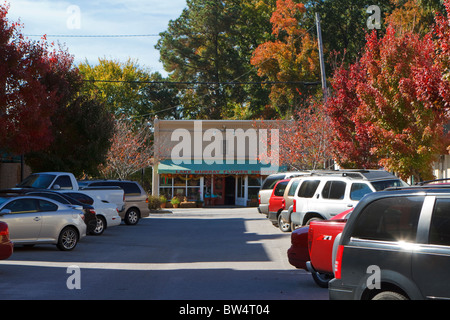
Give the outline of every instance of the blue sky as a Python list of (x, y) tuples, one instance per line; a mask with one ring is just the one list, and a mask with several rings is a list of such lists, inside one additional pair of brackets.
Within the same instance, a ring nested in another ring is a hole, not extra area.
[[(167, 29), (168, 22), (179, 17), (186, 4), (186, 0), (67, 0), (8, 0), (10, 5), (9, 18), (12, 22), (19, 20), (24, 24), (23, 35), (128, 35), (157, 34)], [(87, 59), (90, 64), (96, 64), (99, 58), (117, 59), (123, 62), (129, 58), (137, 59), (139, 64), (152, 72), (157, 71), (166, 74), (163, 70), (162, 65), (159, 61), (159, 53), (154, 47), (160, 37), (100, 38), (83, 38), (53, 37), (48, 36), (48, 40), (63, 43), (74, 56), (76, 64), (83, 62)], [(39, 37), (28, 37), (33, 40)]]

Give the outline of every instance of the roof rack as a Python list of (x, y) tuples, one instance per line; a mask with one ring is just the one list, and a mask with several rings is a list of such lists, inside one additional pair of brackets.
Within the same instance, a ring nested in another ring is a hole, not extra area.
[(433, 184), (431, 183), (435, 182), (450, 181), (450, 178), (441, 178), (443, 179), (438, 179), (424, 181), (418, 182), (414, 185), (420, 186), (423, 186), (427, 184)]
[(363, 179), (372, 180), (392, 178), (395, 176), (387, 171), (381, 170), (355, 169), (341, 169), (339, 170), (331, 170), (315, 171), (311, 172), (311, 175), (332, 175), (351, 178), (358, 179)]

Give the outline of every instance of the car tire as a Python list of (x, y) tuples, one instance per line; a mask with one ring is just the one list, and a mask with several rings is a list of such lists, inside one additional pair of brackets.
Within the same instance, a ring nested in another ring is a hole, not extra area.
[(283, 232), (290, 232), (291, 230), (291, 224), (289, 223), (285, 223), (282, 218), (281, 214), (279, 214), (278, 219), (278, 225), (279, 229)]
[(57, 246), (59, 250), (64, 251), (68, 251), (73, 250), (76, 246), (78, 242), (79, 238), (78, 231), (73, 227), (68, 226), (70, 227), (65, 227), (61, 232), (59, 236)]
[(372, 299), (373, 300), (409, 300), (405, 296), (399, 293), (391, 291), (384, 291), (375, 295)]
[(97, 223), (96, 228), (90, 233), (93, 235), (99, 236), (100, 235), (105, 231), (106, 227), (106, 222), (105, 218), (101, 216), (97, 216)]
[(301, 227), (301, 225), (293, 222), (290, 223), (291, 229), (291, 231), (293, 231), (300, 227)]
[(318, 286), (322, 288), (328, 288), (328, 284), (330, 280), (334, 278), (334, 276), (332, 275), (316, 272), (311, 272), (313, 279)]
[(128, 225), (136, 225), (139, 221), (140, 217), (140, 213), (138, 209), (132, 208), (127, 211), (125, 216), (124, 218), (124, 222)]

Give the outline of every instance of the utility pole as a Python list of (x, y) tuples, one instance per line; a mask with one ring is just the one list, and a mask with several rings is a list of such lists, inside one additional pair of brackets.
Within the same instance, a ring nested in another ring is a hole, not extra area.
[(320, 63), (321, 75), (321, 79), (324, 98), (324, 101), (326, 104), (327, 100), (327, 88), (326, 77), (324, 60), (323, 49), (322, 34), (321, 30), (320, 17), (318, 13), (316, 12), (315, 16), (316, 20), (317, 32), (318, 39), (319, 55)]

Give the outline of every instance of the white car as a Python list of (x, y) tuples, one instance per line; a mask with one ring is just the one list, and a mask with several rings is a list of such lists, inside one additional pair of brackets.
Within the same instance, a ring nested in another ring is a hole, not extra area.
[(97, 226), (92, 234), (96, 235), (100, 235), (109, 227), (116, 226), (121, 224), (121, 218), (119, 215), (119, 210), (116, 204), (110, 203), (106, 200), (102, 200), (98, 197), (92, 197), (80, 192), (67, 191), (69, 192), (62, 192), (75, 199), (83, 203), (89, 204), (93, 206), (96, 213), (97, 221)]
[(47, 198), (32, 196), (24, 196), (14, 197), (0, 196), (0, 221), (6, 222), (9, 227), (11, 241), (15, 244), (31, 245), (40, 244), (56, 244), (60, 250), (65, 251), (74, 249), (80, 239), (86, 236), (86, 225), (83, 219), (83, 215), (82, 208), (76, 209)]

